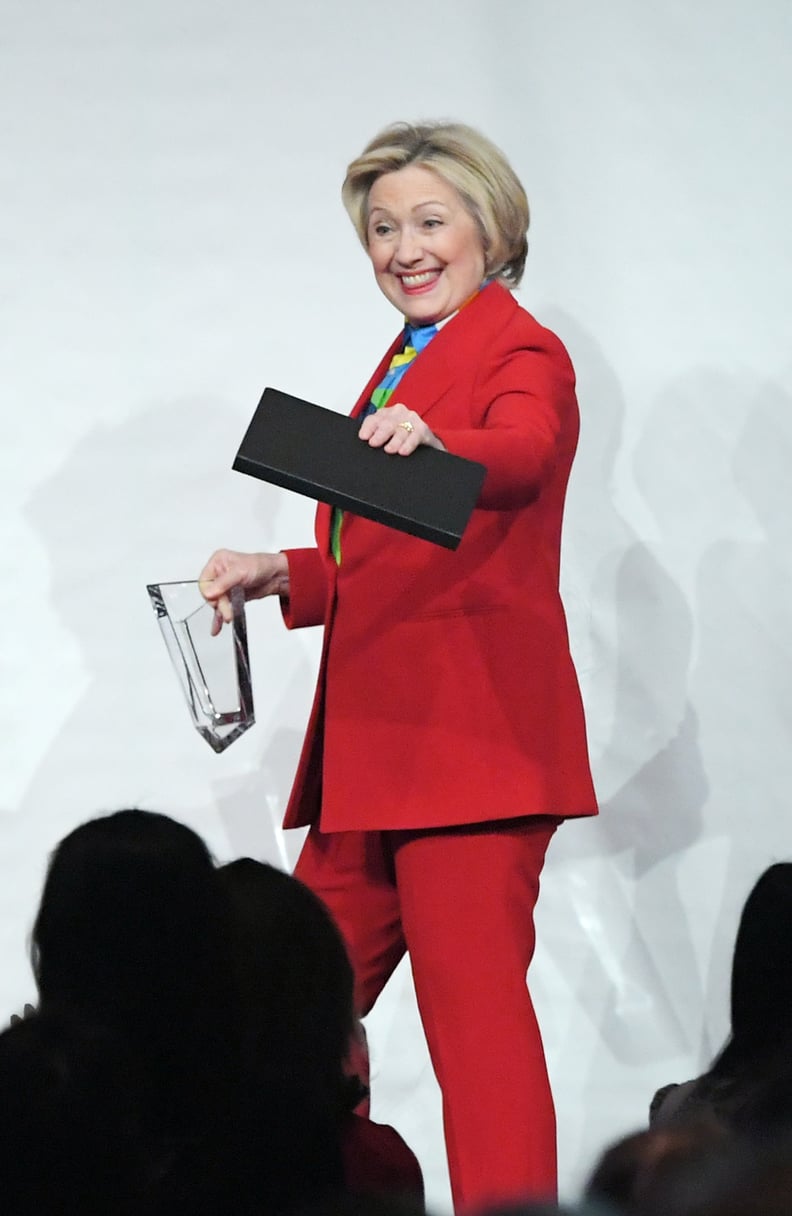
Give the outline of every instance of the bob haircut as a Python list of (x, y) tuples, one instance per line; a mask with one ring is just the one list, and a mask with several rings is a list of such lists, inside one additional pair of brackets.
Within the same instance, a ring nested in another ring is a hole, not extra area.
[(508, 288), (516, 287), (521, 279), (527, 254), (527, 233), (530, 215), (525, 190), (503, 153), (483, 135), (465, 124), (438, 122), (412, 124), (400, 122), (390, 125), (372, 139), (358, 158), (349, 165), (342, 189), (342, 200), (364, 247), (368, 249), (368, 198), (371, 187), (380, 176), (413, 165), (434, 172), (457, 191), (478, 226), (483, 244), (487, 278), (500, 280)]

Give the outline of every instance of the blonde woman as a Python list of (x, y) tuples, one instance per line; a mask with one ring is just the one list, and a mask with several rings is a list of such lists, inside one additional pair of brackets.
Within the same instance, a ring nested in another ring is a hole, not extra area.
[(561, 820), (596, 813), (581, 701), (558, 588), (563, 500), (579, 431), (573, 369), (561, 342), (518, 305), (511, 292), (520, 282), (527, 250), (528, 204), (523, 188), (505, 157), (483, 136), (462, 124), (396, 124), (377, 135), (348, 169), (342, 196), (384, 295), (407, 320), (355, 404), (360, 439), (400, 460), (425, 443), (481, 462), (488, 468), (481, 497), (455, 553), (320, 504), (316, 514), (316, 547), (267, 554), (214, 553), (201, 576), (205, 596), (228, 618), (228, 588), (241, 583), (249, 599), (278, 593), (288, 628), (323, 624), (324, 644), (316, 695), (284, 824), (311, 827), (295, 873), (326, 901), (344, 934), (355, 969), (360, 1011), (368, 1011), (405, 950), (409, 950), (420, 1011), (442, 1096), (452, 1190), (457, 1207), (554, 1194), (556, 1183), (554, 1108), (526, 974), (534, 949), (533, 914), (545, 852)]

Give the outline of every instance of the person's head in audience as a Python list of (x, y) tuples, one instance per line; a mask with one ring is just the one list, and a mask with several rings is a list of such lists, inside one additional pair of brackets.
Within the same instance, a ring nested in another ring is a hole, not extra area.
[(85, 822), (60, 841), (51, 858), (32, 935), (32, 959), (42, 1009), (70, 1009), (90, 1021), (122, 1033), (145, 1068), (152, 1096), (151, 1116), (167, 1135), (199, 1121), (219, 1082), (228, 1075), (233, 1038), (229, 1031), (228, 951), (212, 859), (202, 839), (187, 826), (160, 814), (139, 810), (123, 810)]
[(752, 1137), (731, 1132), (716, 1121), (699, 1118), (671, 1128), (649, 1129), (626, 1137), (604, 1152), (585, 1188), (585, 1199), (599, 1205), (602, 1211), (624, 1216), (789, 1216), (792, 1211), (792, 1139), (788, 1135)]
[(238, 990), (242, 1000), (247, 1059), (257, 1059), (271, 1077), (273, 1069), (287, 1068), (291, 1085), (304, 1084), (331, 1109), (349, 1109), (353, 1088), (342, 1070), (354, 1024), (354, 973), (341, 934), (321, 900), (299, 880), (263, 862), (244, 857), (219, 868), (218, 877), (228, 903)]
[(734, 948), (731, 982), (731, 1054), (743, 1058), (774, 1050), (781, 1040), (787, 1038), (792, 1008), (792, 863), (777, 863), (765, 870), (749, 894), (742, 912)]
[(792, 1070), (787, 1063), (792, 1040), (790, 1025), (792, 1014), (792, 863), (776, 863), (763, 872), (744, 903), (734, 947), (731, 980), (731, 1025), (729, 1038), (713, 1063), (705, 1079), (722, 1118), (739, 1129), (748, 1130), (770, 1123), (792, 1122)]
[(752, 1133), (762, 1128), (792, 1126), (792, 932), (792, 863), (776, 863), (764, 871), (752, 889), (743, 907), (734, 947), (731, 978), (730, 1034), (725, 1044), (705, 1073), (681, 1086), (669, 1085), (658, 1091), (650, 1106), (650, 1121), (653, 1127), (670, 1127), (705, 1111), (735, 1130)]
[(320, 899), (298, 880), (266, 864), (245, 857), (220, 868), (216, 874), (227, 901), (237, 991), (240, 996), (247, 1130), (271, 1147), (265, 1162), (257, 1152), (258, 1165), (249, 1190), (279, 1196), (282, 1207), (339, 1192), (344, 1182), (341, 1143), (341, 1123), (359, 1095), (359, 1087), (344, 1074), (343, 1065), (353, 1025), (353, 973), (341, 935)]
[(0, 1034), (0, 1211), (14, 1216), (139, 1216), (147, 1180), (147, 1165), (141, 1132), (139, 1094), (136, 1074), (130, 1068), (126, 1049), (113, 1035), (64, 1015), (37, 1013)]
[(609, 1205), (617, 1212), (633, 1212), (638, 1204), (658, 1184), (658, 1180), (670, 1175), (682, 1177), (697, 1170), (730, 1140), (729, 1134), (723, 1126), (713, 1119), (702, 1117), (670, 1128), (643, 1130), (622, 1138), (604, 1151), (591, 1174), (585, 1188), (585, 1197), (589, 1200)]

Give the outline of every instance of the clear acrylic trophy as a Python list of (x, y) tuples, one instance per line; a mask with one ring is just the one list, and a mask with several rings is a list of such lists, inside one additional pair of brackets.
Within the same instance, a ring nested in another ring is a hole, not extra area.
[(246, 627), (244, 591), (237, 587), (229, 592), (233, 615), (231, 623), (212, 636), (214, 609), (202, 596), (197, 581), (148, 584), (147, 590), (172, 662), (185, 695), (194, 726), (215, 752), (221, 753), (255, 722)]

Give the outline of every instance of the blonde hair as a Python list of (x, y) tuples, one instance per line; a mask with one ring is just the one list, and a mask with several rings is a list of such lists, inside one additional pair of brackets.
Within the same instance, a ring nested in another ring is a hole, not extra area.
[(371, 187), (380, 176), (413, 165), (431, 170), (455, 189), (478, 225), (484, 250), (487, 277), (499, 279), (508, 287), (516, 287), (521, 279), (527, 254), (527, 231), (529, 224), (529, 207), (525, 190), (505, 156), (491, 141), (469, 126), (457, 123), (433, 122), (414, 124), (400, 122), (388, 126), (371, 140), (362, 153), (348, 167), (342, 190), (342, 200), (364, 248), (368, 248), (368, 198)]

